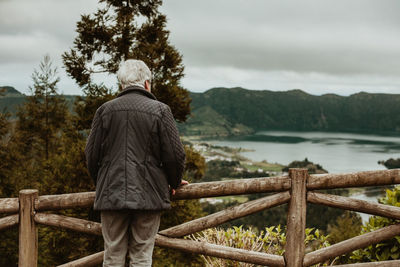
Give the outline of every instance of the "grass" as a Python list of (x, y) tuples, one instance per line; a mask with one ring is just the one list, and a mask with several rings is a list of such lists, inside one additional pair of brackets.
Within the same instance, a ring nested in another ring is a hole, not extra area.
[(243, 203), (248, 201), (248, 197), (244, 196), (224, 196), (220, 197), (216, 197), (216, 199), (221, 199), (226, 203), (232, 202), (236, 200), (239, 203)]
[(241, 166), (249, 170), (250, 171), (255, 171), (259, 169), (261, 169), (265, 171), (274, 172), (280, 172), (282, 171), (283, 165), (278, 164), (274, 164), (263, 161), (264, 162), (256, 162), (247, 161), (243, 162), (240, 162)]

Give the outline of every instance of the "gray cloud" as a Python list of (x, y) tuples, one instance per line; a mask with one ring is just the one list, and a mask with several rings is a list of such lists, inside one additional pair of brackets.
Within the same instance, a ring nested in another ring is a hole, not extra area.
[(31, 82), (31, 74), (45, 54), (49, 54), (58, 67), (61, 80), (59, 87), (64, 93), (71, 94), (76, 94), (81, 92), (74, 83), (66, 74), (62, 67), (61, 54), (71, 46), (75, 35), (75, 26), (82, 13), (90, 13), (97, 9), (97, 0), (87, 0), (83, 1), (73, 0), (68, 1), (56, 0), (39, 0), (35, 1), (25, 0), (0, 0), (0, 85), (10, 85), (14, 86), (19, 90), (26, 93)]
[(58, 37), (59, 38), (71, 42), (71, 38), (75, 35), (74, 31), (76, 23), (80, 19), (80, 14), (94, 11), (97, 5), (97, 1), (93, 0), (78, 1), (78, 0), (63, 1), (59, 0), (40, 0), (34, 1), (26, 0), (0, 1), (0, 34), (6, 34), (13, 35), (30, 34), (36, 32), (45, 32)]
[(0, 42), (2, 45), (0, 51), (0, 58), (1, 62), (29, 61), (37, 61), (44, 53), (56, 54), (60, 54), (70, 46), (76, 33), (74, 32), (76, 23), (80, 17), (80, 12), (90, 12), (96, 9), (96, 1), (80, 1), (74, 0), (70, 1), (52, 0), (53, 1), (45, 0), (32, 1), (26, 0), (16, 0), (12, 1), (4, 1), (0, 2)]
[(400, 66), (400, 31), (398, 26), (400, 22), (398, 14), (400, 7), (399, 1), (368, 1), (362, 0), (336, 1), (207, 1), (185, 1), (186, 5), (179, 1), (171, 1), (165, 6), (166, 12), (170, 14), (170, 26), (172, 39), (183, 52), (187, 64), (199, 66), (231, 66), (269, 71), (274, 70), (317, 71), (336, 74), (347, 73), (366, 73), (399, 74)]
[[(162, 10), (168, 17), (168, 28), (171, 32), (171, 41), (183, 55), (186, 68), (186, 76), (182, 84), (192, 90), (204, 90), (214, 86), (245, 86), (255, 89), (282, 90), (296, 88), (300, 88), (313, 93), (336, 92), (342, 94), (348, 94), (361, 90), (381, 92), (400, 92), (400, 59), (400, 15), (400, 0), (304, 0), (300, 1), (288, 0), (202, 0), (165, 0)], [(75, 26), (81, 14), (94, 12), (98, 6), (97, 0), (36, 0), (0, 0), (0, 85), (7, 84), (14, 85), (24, 92), (30, 83), (30, 75), (45, 53), (49, 53), (57, 65), (61, 67), (61, 54), (71, 46), (75, 35)], [(59, 87), (66, 93), (81, 93), (60, 67), (61, 82)], [(113, 77), (102, 77), (107, 83), (114, 83)]]
[(228, 67), (187, 67), (186, 71), (188, 75), (183, 80), (189, 84), (192, 91), (201, 92), (212, 87), (218, 87), (222, 86), (229, 87), (236, 87), (238, 86), (250, 89), (263, 90), (278, 90), (301, 89), (311, 94), (320, 95), (328, 93), (332, 93), (342, 95), (348, 95), (360, 92), (360, 91), (374, 93), (384, 92), (387, 93), (400, 93), (400, 77), (392, 76), (368, 75), (334, 75), (315, 72), (311, 72), (303, 73), (291, 71), (268, 71), (246, 70)]

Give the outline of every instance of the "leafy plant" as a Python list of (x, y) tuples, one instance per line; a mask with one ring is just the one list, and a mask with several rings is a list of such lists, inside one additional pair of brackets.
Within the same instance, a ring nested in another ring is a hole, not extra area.
[[(353, 252), (350, 258), (352, 262), (368, 262), (375, 261), (396, 260), (400, 258), (400, 236), (396, 236), (396, 237), (374, 245), (371, 245), (363, 249), (360, 249)], [(362, 228), (361, 233), (362, 234), (374, 231), (381, 228), (398, 223), (398, 220), (391, 219), (377, 216), (372, 216), (369, 220)], [(396, 186), (393, 190), (386, 190), (386, 194), (384, 198), (379, 199), (379, 203), (393, 206), (400, 207), (400, 186)]]
[[(362, 221), (360, 215), (354, 212), (347, 211), (337, 218), (335, 223), (328, 225), (328, 230), (327, 230), (329, 234), (328, 239), (329, 243), (334, 244), (338, 243), (356, 236), (360, 235), (361, 230), (362, 226)], [(345, 263), (349, 262), (350, 257), (351, 253), (339, 256), (335, 261), (337, 263)]]
[[(284, 247), (286, 243), (286, 235), (280, 225), (265, 228), (265, 231), (261, 231), (259, 234), (251, 228), (245, 229), (242, 226), (230, 228), (226, 230), (223, 229), (213, 228), (205, 230), (197, 234), (192, 235), (188, 238), (198, 241), (205, 241), (209, 243), (236, 248), (261, 252), (271, 254), (280, 255), (284, 255)], [(305, 243), (307, 251), (311, 251), (330, 246), (326, 236), (322, 235), (319, 231), (312, 228), (306, 228), (306, 234)], [(257, 266), (253, 264), (234, 261), (226, 259), (222, 259), (208, 256), (201, 256), (204, 260), (206, 266), (212, 267), (216, 266), (221, 267), (244, 267)]]

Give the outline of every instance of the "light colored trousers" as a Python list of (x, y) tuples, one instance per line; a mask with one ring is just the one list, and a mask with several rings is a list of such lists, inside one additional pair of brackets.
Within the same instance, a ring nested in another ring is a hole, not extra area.
[(105, 267), (124, 267), (126, 256), (129, 250), (130, 267), (151, 267), (152, 261), (152, 256), (156, 234), (159, 230), (161, 211), (142, 211), (124, 210), (122, 211), (101, 211), (101, 218), (102, 232), (104, 240), (104, 247), (105, 249), (103, 265)]

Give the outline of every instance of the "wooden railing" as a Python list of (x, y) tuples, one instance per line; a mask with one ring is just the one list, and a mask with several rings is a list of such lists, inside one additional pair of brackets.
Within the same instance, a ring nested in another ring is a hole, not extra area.
[[(395, 219), (400, 219), (400, 208), (371, 202), (315, 192), (314, 190), (338, 188), (400, 184), (400, 170), (373, 171), (344, 174), (309, 175), (305, 169), (290, 169), (287, 176), (272, 177), (201, 183), (187, 185), (177, 190), (174, 200), (257, 193), (278, 192), (272, 195), (244, 203), (213, 214), (160, 231), (156, 237), (156, 245), (163, 247), (261, 265), (297, 267), (314, 265), (367, 246), (384, 241), (400, 234), (400, 224), (394, 224), (366, 234), (352, 238), (322, 249), (305, 254), (305, 245), (303, 241), (305, 237), (306, 213), (307, 202), (382, 216)], [(0, 214), (13, 214), (0, 219), (0, 230), (19, 224), (19, 267), (37, 266), (38, 241), (36, 224), (41, 224), (69, 229), (90, 234), (101, 235), (101, 224), (81, 219), (46, 213), (44, 211), (81, 207), (92, 207), (96, 193), (90, 192), (56, 195), (38, 196), (38, 190), (21, 190), (18, 198), (6, 198), (0, 199)], [(289, 203), (287, 222), (286, 242), (284, 256), (275, 255), (184, 239), (182, 237), (265, 209), (280, 205), (285, 203)], [(91, 266), (102, 263), (103, 252), (94, 254), (60, 266)], [(400, 259), (392, 261), (350, 264), (345, 266), (360, 267), (382, 266), (389, 267), (400, 266)]]

